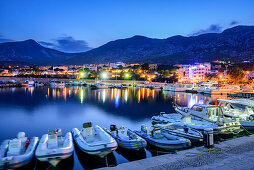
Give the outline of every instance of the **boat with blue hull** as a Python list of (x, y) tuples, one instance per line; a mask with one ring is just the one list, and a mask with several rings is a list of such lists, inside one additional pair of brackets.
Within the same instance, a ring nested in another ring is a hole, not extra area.
[(147, 144), (147, 142), (142, 138), (129, 129), (126, 128), (121, 126), (118, 130), (115, 125), (111, 125), (109, 130), (105, 128), (104, 130), (109, 134), (117, 141), (118, 145), (119, 146), (125, 149), (129, 149), (138, 150), (145, 148)]
[(153, 124), (172, 124), (177, 126), (186, 127), (187, 127), (194, 130), (194, 129), (202, 132), (203, 133), (205, 129), (213, 129), (214, 134), (218, 134), (219, 133), (218, 129), (218, 125), (214, 124), (214, 123), (202, 121), (196, 120), (191, 118), (191, 115), (187, 113), (182, 115), (180, 114), (171, 113), (169, 114), (165, 114), (165, 112), (161, 112), (160, 115), (156, 116), (153, 116), (151, 119)]
[(117, 143), (113, 137), (111, 136), (106, 132), (99, 126), (98, 125), (92, 126), (92, 123), (90, 122), (82, 124), (84, 125), (80, 132), (77, 128), (74, 128), (72, 131), (73, 137), (78, 147), (84, 152), (88, 154), (100, 156), (98, 157), (104, 157), (113, 151), (117, 149)]
[(169, 134), (161, 131), (160, 127), (152, 127), (148, 129), (146, 126), (141, 126), (141, 130), (139, 131), (135, 131), (136, 135), (137, 134), (143, 138), (150, 144), (159, 148), (166, 150), (178, 150), (190, 147), (191, 145), (191, 141), (188, 139)]
[(36, 147), (38, 143), (39, 139), (38, 137), (28, 138), (26, 137), (24, 132), (19, 132), (17, 136), (17, 138), (5, 140), (2, 144), (0, 148), (0, 169), (10, 169), (19, 168), (27, 164), (33, 159)]
[(190, 142), (196, 142), (203, 141), (203, 135), (200, 131), (190, 128), (186, 126), (184, 127), (170, 123), (168, 124), (157, 124), (154, 126), (158, 126), (160, 127), (162, 132), (167, 133), (172, 135), (186, 138), (190, 140), (192, 141)]

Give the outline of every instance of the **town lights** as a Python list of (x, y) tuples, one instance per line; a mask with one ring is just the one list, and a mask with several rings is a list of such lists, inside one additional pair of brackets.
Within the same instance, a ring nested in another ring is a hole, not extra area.
[(85, 75), (85, 73), (81, 72), (80, 75), (82, 77), (86, 76)]
[(101, 74), (102, 78), (105, 79), (108, 77), (107, 73), (105, 72)]
[(130, 76), (129, 72), (128, 74), (127, 72), (124, 76), (126, 77), (124, 78), (129, 78)]

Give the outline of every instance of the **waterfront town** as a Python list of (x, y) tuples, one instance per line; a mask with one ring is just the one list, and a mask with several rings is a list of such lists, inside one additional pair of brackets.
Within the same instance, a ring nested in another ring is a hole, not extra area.
[[(164, 65), (143, 63), (145, 64), (133, 63), (132, 64), (121, 62), (101, 64), (91, 64), (75, 65), (63, 66), (65, 65), (57, 66), (58, 65), (50, 66), (31, 66), (27, 65), (19, 66), (0, 66), (0, 76), (5, 77), (25, 77), (54, 78), (81, 79), (113, 80), (136, 80), (156, 82), (174, 83), (178, 82), (187, 83), (193, 83), (202, 82), (206, 81), (213, 80), (221, 82), (229, 82), (234, 83), (234, 77), (236, 77), (238, 83), (251, 83), (254, 76), (254, 69), (249, 61), (244, 61), (241, 63), (233, 63), (226, 61), (217, 61), (219, 60), (213, 62), (186, 64)], [(234, 75), (234, 73), (235, 73), (240, 75)]]

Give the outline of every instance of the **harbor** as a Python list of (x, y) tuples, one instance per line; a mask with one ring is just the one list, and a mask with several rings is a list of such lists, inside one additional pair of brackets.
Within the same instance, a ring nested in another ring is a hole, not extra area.
[[(154, 88), (156, 85), (141, 83), (125, 83), (117, 86), (109, 87), (109, 84), (102, 82), (99, 83), (83, 81), (83, 85), (68, 84), (70, 80), (65, 82), (58, 80), (51, 80), (40, 86), (35, 85), (36, 80), (23, 80), (28, 82), (25, 86), (15, 87), (6, 87), (0, 89), (0, 101), (2, 118), (0, 124), (1, 129), (8, 127), (8, 133), (4, 131), (0, 140), (11, 139), (19, 132), (23, 132), (19, 135), (21, 140), (35, 136), (32, 141), (39, 141), (35, 154), (37, 159), (37, 163), (29, 164), (30, 168), (36, 166), (36, 169), (48, 167), (59, 167), (67, 165), (74, 169), (91, 169), (107, 167), (126, 168), (136, 166), (135, 163), (142, 165), (143, 160), (147, 168), (159, 168), (164, 165), (169, 169), (179, 163), (171, 162), (165, 163), (153, 167), (145, 162), (151, 159), (164, 159), (164, 157), (172, 157), (174, 161), (180, 158), (181, 153), (205, 149), (203, 146), (205, 129), (211, 129), (214, 136), (215, 147), (220, 147), (220, 144), (229, 141), (238, 139), (253, 132), (244, 122), (239, 123), (239, 119), (230, 118), (230, 113), (223, 108), (229, 105), (221, 105), (221, 101), (233, 104), (237, 102), (225, 95), (210, 95), (198, 93), (190, 93), (164, 90), (163, 85), (159, 84), (161, 88)], [(219, 116), (214, 119), (210, 117), (206, 120), (204, 111), (204, 119), (198, 121), (192, 113), (191, 108), (200, 107), (204, 107), (208, 102), (207, 108), (209, 115), (213, 112), (214, 116)], [(45, 146), (55, 148), (56, 146), (66, 146), (58, 151), (66, 154), (65, 158), (61, 156), (57, 158), (43, 156)], [(93, 150), (100, 150), (100, 146), (92, 147), (94, 140), (98, 140), (99, 144), (107, 141), (112, 143), (107, 147), (111, 148), (102, 152), (94, 153)], [(57, 138), (58, 144), (48, 140), (49, 136)], [(106, 135), (103, 139), (97, 138), (94, 134)], [(223, 110), (224, 115), (220, 115), (220, 106)], [(216, 123), (220, 118), (224, 124)], [(86, 145), (82, 145), (85, 141), (92, 144)], [(101, 163), (92, 163), (92, 160), (96, 160)], [(187, 107), (189, 115), (185, 115)], [(179, 165), (180, 169), (187, 165)], [(224, 118), (225, 113), (228, 117)], [(124, 84), (130, 84), (125, 87)], [(180, 110), (184, 110), (183, 114)], [(234, 112), (236, 115), (240, 113)], [(99, 87), (94, 88), (95, 85)], [(103, 121), (106, 119), (110, 121)], [(174, 159), (175, 156), (179, 157)], [(61, 143), (67, 143), (63, 145)]]

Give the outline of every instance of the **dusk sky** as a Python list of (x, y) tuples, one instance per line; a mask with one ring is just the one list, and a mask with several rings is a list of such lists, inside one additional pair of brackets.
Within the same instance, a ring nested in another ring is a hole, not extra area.
[(46, 46), (68, 52), (86, 51), (89, 47), (94, 48), (116, 39), (127, 38), (136, 35), (141, 35), (154, 38), (166, 38), (175, 35), (182, 35), (186, 36), (209, 32), (220, 32), (227, 28), (239, 25), (254, 25), (254, 0), (201, 0), (177, 0), (173, 1), (165, 0), (92, 0), (73, 0), (0, 0), (0, 42), (4, 42), (12, 40), (20, 40), (33, 39)]

